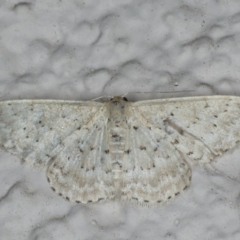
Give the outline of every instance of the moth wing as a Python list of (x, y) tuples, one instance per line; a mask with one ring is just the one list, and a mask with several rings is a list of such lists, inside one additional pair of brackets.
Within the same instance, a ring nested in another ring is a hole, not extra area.
[(115, 186), (112, 178), (111, 161), (108, 149), (109, 149), (106, 118), (104, 115), (99, 114), (92, 119), (91, 123), (84, 126), (78, 131), (74, 132), (64, 143), (64, 149), (51, 161), (47, 170), (47, 178), (53, 190), (64, 198), (73, 202), (82, 203), (97, 202), (108, 199), (113, 199), (115, 196)]
[(50, 100), (22, 100), (20, 101), (8, 101), (0, 102), (0, 148), (7, 152), (11, 153), (30, 165), (39, 167), (46, 166), (50, 159), (64, 148), (63, 143), (65, 139), (90, 121), (94, 115), (98, 113), (103, 106), (99, 103), (93, 102), (58, 101)]
[(122, 173), (120, 183), (121, 199), (125, 201), (129, 201), (142, 204), (152, 204), (156, 203), (161, 204), (173, 199), (189, 186), (191, 181), (191, 170), (183, 155), (177, 150), (176, 150), (167, 134), (162, 130), (153, 126), (149, 127), (145, 121), (139, 115), (132, 112), (130, 107), (129, 111), (127, 111), (128, 127), (129, 125), (126, 138), (126, 147), (122, 165)]
[(209, 97), (197, 97), (179, 98), (156, 100), (137, 102), (132, 105), (132, 111), (136, 114), (141, 117), (142, 121), (148, 126), (153, 126), (164, 131), (169, 138), (174, 147), (177, 149), (188, 158), (198, 163), (206, 163), (230, 149), (240, 140), (240, 98), (232, 96), (211, 96)]

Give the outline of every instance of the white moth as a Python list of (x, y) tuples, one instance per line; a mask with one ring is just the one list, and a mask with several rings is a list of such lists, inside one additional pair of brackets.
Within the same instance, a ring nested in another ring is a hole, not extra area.
[(191, 161), (202, 164), (206, 163), (234, 146), (240, 139), (240, 97), (226, 96), (212, 96), (210, 97), (194, 97), (166, 99), (143, 101), (132, 103), (121, 97), (114, 97), (110, 101), (102, 103), (90, 101), (25, 100), (0, 102), (0, 145), (2, 149), (13, 154), (27, 163), (33, 166), (45, 167), (48, 181), (54, 191), (68, 200), (79, 203), (96, 202), (109, 199), (115, 199), (143, 204), (165, 203), (179, 194), (189, 186), (191, 181), (191, 169), (187, 161)]

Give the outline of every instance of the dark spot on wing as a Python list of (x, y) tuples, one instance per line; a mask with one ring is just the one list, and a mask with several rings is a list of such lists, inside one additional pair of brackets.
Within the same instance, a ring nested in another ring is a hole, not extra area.
[(131, 153), (130, 152), (130, 149), (129, 149), (124, 152), (127, 154)]
[(209, 106), (206, 102), (205, 108), (208, 108)]
[(134, 130), (137, 130), (138, 128), (139, 127), (133, 126)]
[(120, 136), (117, 134), (112, 134), (112, 138), (116, 138)]
[(144, 146), (140, 146), (140, 148), (138, 149), (142, 150), (146, 150), (146, 147)]
[(80, 147), (79, 150), (82, 154), (83, 152), (83, 151)]

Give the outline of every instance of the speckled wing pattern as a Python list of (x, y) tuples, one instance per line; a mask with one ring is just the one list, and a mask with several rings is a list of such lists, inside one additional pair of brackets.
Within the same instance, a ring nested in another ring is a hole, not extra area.
[[(126, 153), (123, 160), (123, 169), (121, 177), (121, 199), (145, 205), (154, 203), (163, 204), (178, 195), (190, 185), (191, 179), (191, 170), (189, 165), (185, 160), (184, 156), (175, 148), (171, 142), (171, 139), (165, 131), (146, 121), (145, 116), (141, 116), (138, 111), (134, 107), (130, 110), (133, 110), (129, 120), (129, 130), (126, 143)], [(163, 123), (159, 122), (158, 125), (163, 127)]]
[(11, 153), (30, 165), (38, 167), (46, 166), (50, 159), (64, 148), (64, 141), (84, 125), (86, 125), (97, 112), (101, 108), (101, 104), (94, 102), (55, 101), (55, 100), (18, 100), (14, 101), (8, 101), (0, 102), (0, 148)]
[(206, 163), (230, 149), (240, 140), (240, 98), (232, 96), (210, 96), (208, 97), (197, 97), (177, 98), (137, 102), (133, 104), (134, 110), (143, 116), (146, 122), (150, 125), (163, 130), (168, 136), (172, 145), (190, 159), (198, 163)]
[(21, 101), (6, 101), (0, 103), (0, 148), (16, 156), (29, 165), (36, 167), (47, 167), (47, 178), (53, 190), (68, 200), (85, 203), (98, 201), (111, 198), (113, 194), (112, 177), (110, 170), (109, 157), (104, 151), (107, 142), (104, 140), (106, 136), (106, 108), (100, 103), (90, 101), (86, 102), (43, 100), (23, 100)]
[(92, 118), (93, 119), (77, 131), (76, 131), (64, 141), (64, 147), (62, 151), (51, 160), (47, 172), (47, 178), (53, 190), (61, 196), (68, 200), (78, 203), (82, 203), (99, 202), (108, 199), (115, 199), (115, 188), (113, 180), (111, 161), (110, 156), (107, 152), (109, 146), (107, 139), (108, 138), (107, 131), (107, 117), (106, 109), (104, 106), (100, 109), (104, 112), (99, 112)]
[(191, 161), (201, 164), (206, 163), (233, 147), (240, 139), (240, 98), (229, 96), (214, 96), (210, 97), (192, 97), (142, 101), (133, 103), (124, 101), (120, 96), (106, 103), (70, 101), (44, 100), (25, 100), (0, 102), (0, 148), (13, 154), (30, 165), (40, 167), (46, 167), (46, 173), (48, 181), (54, 191), (68, 200), (79, 203), (97, 202), (109, 199), (118, 199), (143, 204), (165, 203), (179, 194), (189, 186), (191, 181), (191, 168), (187, 162)]
[(202, 165), (212, 160), (217, 156), (222, 154), (234, 146), (240, 139), (240, 98), (228, 96), (211, 96), (209, 97), (193, 97), (153, 100), (136, 102), (131, 105), (126, 113), (129, 124), (129, 132), (127, 136), (126, 149), (128, 156), (124, 155), (123, 166), (123, 174), (121, 179), (122, 187), (122, 199), (143, 203), (163, 203), (175, 197), (189, 186), (191, 181), (191, 170), (186, 160)]

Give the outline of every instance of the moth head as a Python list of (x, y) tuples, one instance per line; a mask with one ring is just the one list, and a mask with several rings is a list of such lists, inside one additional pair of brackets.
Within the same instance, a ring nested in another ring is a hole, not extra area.
[(114, 98), (113, 96), (110, 100), (111, 102), (118, 101), (123, 101), (127, 102), (128, 101), (126, 97), (116, 96)]

